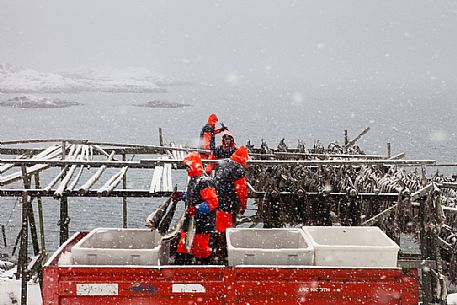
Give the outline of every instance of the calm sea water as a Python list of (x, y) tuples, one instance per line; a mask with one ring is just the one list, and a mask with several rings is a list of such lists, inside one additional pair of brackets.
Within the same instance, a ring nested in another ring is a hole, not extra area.
[[(59, 109), (20, 109), (0, 108), (1, 140), (37, 138), (67, 138), (120, 143), (147, 144), (158, 144), (158, 128), (163, 127), (166, 142), (197, 144), (199, 132), (208, 115), (213, 112), (217, 113), (220, 119), (233, 133), (238, 144), (244, 144), (248, 140), (258, 146), (263, 138), (274, 148), (283, 137), (291, 147), (295, 147), (298, 139), (303, 139), (309, 147), (318, 139), (326, 145), (333, 141), (342, 142), (345, 128), (351, 139), (369, 125), (370, 131), (358, 143), (367, 153), (386, 154), (386, 142), (392, 143), (392, 154), (405, 152), (408, 159), (432, 159), (441, 162), (455, 162), (457, 143), (455, 125), (457, 118), (456, 90), (412, 89), (387, 86), (382, 89), (346, 89), (321, 86), (307, 88), (284, 84), (272, 86), (250, 86), (228, 87), (201, 85), (170, 87), (168, 93), (147, 94), (92, 93), (70, 94), (45, 94), (40, 96), (56, 97), (82, 103), (81, 106)], [(86, 199), (70, 198), (70, 231), (89, 230), (95, 227), (122, 227), (122, 199)], [(11, 253), (11, 246), (20, 228), (20, 204), (16, 198), (0, 198), (0, 224), (6, 225), (9, 245), (7, 251)], [(47, 247), (52, 251), (58, 245), (58, 233), (59, 201), (47, 198), (44, 202)], [(129, 199), (129, 227), (142, 227), (146, 217), (164, 199)], [(178, 109), (156, 109), (133, 106), (155, 99), (186, 103), (194, 106)], [(148, 188), (153, 171), (147, 175), (134, 170), (128, 172), (128, 188)], [(176, 172), (174, 182), (184, 189), (185, 172)], [(19, 95), (3, 94), (1, 100)]]

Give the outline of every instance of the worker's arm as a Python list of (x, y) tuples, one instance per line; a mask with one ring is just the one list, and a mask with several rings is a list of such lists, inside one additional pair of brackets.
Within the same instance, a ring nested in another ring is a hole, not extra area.
[(211, 132), (207, 131), (206, 131), (202, 133), (201, 141), (202, 139), (202, 145), (203, 149), (208, 150), (210, 150), (211, 149), (210, 144), (212, 136)]
[(234, 182), (235, 189), (240, 203), (240, 209), (245, 210), (247, 206), (248, 190), (247, 185), (247, 181), (246, 177), (244, 177), (239, 179)]
[[(206, 164), (205, 169), (206, 173), (209, 174), (213, 171), (216, 165), (215, 163), (208, 163), (210, 164)], [(215, 160), (217, 159), (215, 155), (213, 154), (215, 153), (211, 153), (211, 154), (208, 158), (208, 160)]]
[(218, 207), (218, 200), (215, 188), (211, 187), (207, 187), (200, 191), (200, 194), (203, 200), (207, 202), (210, 210), (212, 211)]

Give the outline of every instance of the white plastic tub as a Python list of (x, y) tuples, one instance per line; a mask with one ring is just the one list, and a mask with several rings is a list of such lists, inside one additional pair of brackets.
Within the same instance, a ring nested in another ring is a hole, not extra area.
[(314, 248), (314, 265), (319, 266), (352, 267), (397, 267), (397, 258), (399, 246), (377, 227), (359, 227), (337, 226), (303, 226), (304, 233), (309, 237), (310, 242)]
[(156, 231), (151, 231), (148, 229), (117, 229), (99, 228), (92, 231), (75, 245), (71, 251), (72, 263), (77, 265), (156, 265), (165, 263), (169, 259), (164, 256), (161, 250), (161, 235)]
[(226, 232), (228, 251), (228, 262), (229, 266), (246, 265), (313, 265), (313, 249), (310, 245), (301, 229), (294, 228), (261, 229), (249, 228), (229, 228)]

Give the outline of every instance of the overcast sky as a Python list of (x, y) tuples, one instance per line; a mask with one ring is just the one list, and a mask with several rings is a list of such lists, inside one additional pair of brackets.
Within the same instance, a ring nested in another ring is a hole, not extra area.
[(174, 1), (170, 0), (156, 1), (80, 0), (76, 1), (50, 0), (31, 1), (0, 0), (0, 62), (29, 67), (45, 71), (57, 71), (83, 66), (145, 67), (168, 76), (195, 81), (222, 81), (233, 75), (249, 80), (265, 82), (287, 81), (326, 82), (370, 82), (421, 83), (432, 82), (446, 86), (457, 85), (457, 1), (397, 0), (354, 1), (348, 0), (290, 1), (286, 0)]

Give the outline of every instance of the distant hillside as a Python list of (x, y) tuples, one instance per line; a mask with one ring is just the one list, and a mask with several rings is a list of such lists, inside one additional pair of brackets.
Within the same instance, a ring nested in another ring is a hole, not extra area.
[(20, 96), (9, 99), (4, 101), (0, 101), (0, 106), (6, 107), (17, 108), (65, 108), (67, 107), (81, 105), (80, 103), (58, 99), (54, 99), (41, 97), (37, 97), (32, 95), (26, 95), (24, 96)]
[(144, 68), (129, 68), (123, 69), (103, 68), (97, 69), (83, 68), (71, 71), (67, 71), (59, 73), (46, 73), (27, 68), (19, 67), (7, 64), (0, 64), (0, 92), (5, 93), (63, 93), (82, 92), (86, 91), (97, 92), (165, 92), (164, 86), (187, 84), (185, 82), (169, 79), (157, 73), (152, 72)]

